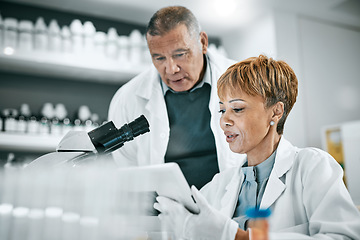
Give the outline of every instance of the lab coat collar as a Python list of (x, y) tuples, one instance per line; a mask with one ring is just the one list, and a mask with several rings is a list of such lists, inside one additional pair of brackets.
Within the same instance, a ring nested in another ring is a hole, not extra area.
[(135, 94), (146, 101), (145, 109), (151, 113), (158, 113), (156, 114), (151, 114), (159, 120), (164, 121), (164, 125), (167, 121), (167, 111), (158, 111), (158, 109), (166, 109), (165, 101), (162, 92), (160, 80), (158, 73), (155, 67), (151, 66), (148, 71), (144, 72), (141, 77), (144, 78), (144, 77), (148, 78), (148, 81), (142, 82), (142, 86), (138, 87)]
[(294, 146), (289, 142), (282, 136), (279, 143), (277, 150), (277, 154), (276, 154), (274, 166), (269, 178), (262, 200), (259, 208), (269, 208), (281, 195), (286, 188), (285, 183), (281, 179), (282, 176), (291, 169), (294, 161), (296, 152)]
[(158, 73), (156, 69), (153, 65), (151, 65), (148, 70), (142, 73), (137, 77), (142, 78), (148, 78), (148, 81), (144, 81), (142, 82), (142, 86), (138, 86), (135, 93), (138, 96), (147, 100), (149, 100), (151, 97), (154, 91), (160, 90), (161, 92), (161, 88), (159, 80)]
[(224, 213), (227, 216), (232, 217), (235, 210), (236, 205), (238, 197), (242, 183), (244, 180), (244, 175), (241, 171), (241, 167), (236, 167), (236, 172), (229, 183), (226, 187), (226, 191), (224, 195), (221, 200), (221, 209), (220, 211)]
[(139, 75), (139, 77), (148, 79), (148, 81), (142, 81), (142, 85), (137, 87), (135, 94), (140, 98), (144, 99), (145, 108), (148, 113), (148, 119), (150, 127), (150, 140), (149, 142), (151, 151), (148, 157), (151, 164), (160, 164), (164, 162), (165, 150), (166, 152), (169, 135), (169, 124), (165, 101), (163, 96), (159, 78), (158, 73), (155, 67), (151, 66), (149, 70)]
[[(278, 146), (273, 169), (270, 174), (270, 176), (259, 208), (268, 208), (281, 196), (282, 192), (286, 189), (286, 185), (282, 182), (281, 178), (284, 174), (290, 170), (293, 164), (295, 157), (296, 152), (294, 147), (283, 136), (280, 141)], [(221, 211), (228, 216), (232, 217), (236, 206), (237, 201), (241, 186), (244, 180), (244, 176), (241, 170), (241, 166), (236, 168), (236, 172), (227, 186), (225, 187), (226, 191), (223, 196), (221, 200)]]

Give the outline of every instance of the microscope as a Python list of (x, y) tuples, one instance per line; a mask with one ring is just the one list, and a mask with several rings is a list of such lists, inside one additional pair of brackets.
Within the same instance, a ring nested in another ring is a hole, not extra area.
[(125, 142), (133, 140), (136, 137), (150, 131), (148, 122), (144, 115), (142, 115), (128, 124), (124, 124), (121, 128), (117, 129), (112, 121), (110, 121), (93, 130), (88, 133), (84, 131), (71, 131), (66, 134), (57, 147), (56, 151), (42, 156), (29, 163), (27, 168), (33, 168), (39, 166), (43, 167), (76, 166), (82, 165), (87, 163), (94, 162), (99, 158), (103, 158), (109, 153), (123, 146)]

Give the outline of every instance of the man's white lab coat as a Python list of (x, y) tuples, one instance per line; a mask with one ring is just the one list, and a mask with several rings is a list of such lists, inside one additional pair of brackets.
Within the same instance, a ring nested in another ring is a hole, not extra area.
[[(149, 122), (150, 128), (150, 132), (144, 134), (129, 142), (125, 143), (123, 147), (113, 153), (115, 161), (121, 166), (140, 166), (158, 164), (164, 163), (164, 158), (167, 148), (170, 130), (167, 111), (158, 73), (155, 67), (151, 66), (151, 68), (135, 77), (119, 89), (114, 96), (110, 104), (108, 120), (113, 121), (118, 128), (124, 124), (132, 121), (143, 114)], [(230, 66), (235, 62), (220, 55), (208, 51), (207, 55), (210, 61), (211, 77), (211, 92), (209, 104), (209, 108), (211, 113), (211, 128), (213, 132), (217, 149), (218, 162), (220, 170), (239, 165), (239, 159), (245, 158), (241, 155), (232, 153), (229, 148), (219, 122), (220, 118), (219, 112), (219, 100), (217, 94), (217, 80), (226, 70)]]
[[(309, 239), (306, 235), (323, 239), (360, 239), (360, 214), (353, 202), (343, 182), (343, 172), (341, 166), (327, 153), (317, 148), (307, 148), (301, 149), (293, 146), (282, 136), (277, 150), (275, 161), (259, 208), (270, 208), (272, 212), (269, 221), (272, 239), (299, 239)], [(232, 217), (234, 213), (242, 183), (244, 179), (240, 166), (222, 172), (216, 175), (213, 180), (203, 187), (201, 191), (211, 205), (227, 216)]]

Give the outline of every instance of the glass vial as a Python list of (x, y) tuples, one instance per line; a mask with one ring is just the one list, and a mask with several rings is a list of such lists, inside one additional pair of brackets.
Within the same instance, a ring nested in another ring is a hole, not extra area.
[(268, 219), (266, 219), (270, 216), (271, 212), (270, 209), (249, 208), (246, 212), (246, 216), (250, 219), (248, 222), (248, 228), (250, 228), (250, 236), (249, 236), (251, 240), (269, 240), (269, 226)]

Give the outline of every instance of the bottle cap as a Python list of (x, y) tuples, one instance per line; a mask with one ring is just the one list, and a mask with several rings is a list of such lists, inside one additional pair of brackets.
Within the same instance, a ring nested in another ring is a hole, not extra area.
[(49, 33), (58, 34), (60, 33), (60, 28), (57, 21), (58, 20), (52, 19), (49, 24)]
[(94, 122), (98, 122), (99, 120), (100, 119), (98, 114), (96, 113), (92, 113), (91, 116), (91, 120)]
[(66, 38), (70, 38), (71, 34), (70, 29), (68, 26), (63, 26), (61, 30), (61, 33), (62, 37)]
[(115, 28), (109, 28), (108, 31), (107, 35), (107, 39), (111, 41), (117, 40), (118, 36), (117, 31)]
[(67, 117), (67, 111), (64, 104), (60, 103), (58, 103), (57, 105), (56, 103), (55, 110), (55, 117), (56, 117), (61, 120), (62, 120)]
[(83, 26), (80, 20), (79, 19), (75, 19), (71, 22), (70, 27), (70, 29), (73, 34), (81, 34), (79, 35), (83, 34)]
[(79, 107), (78, 116), (81, 121), (84, 122), (88, 119), (90, 119), (91, 115), (91, 112), (88, 106), (84, 105), (83, 105)]
[(84, 34), (87, 36), (93, 36), (95, 34), (96, 30), (92, 22), (88, 21), (84, 22), (84, 28), (83, 26), (84, 32)]
[(7, 28), (16, 28), (18, 27), (18, 23), (17, 19), (13, 18), (5, 18), (4, 21), (4, 27)]
[(129, 37), (131, 44), (140, 44), (142, 42), (143, 38), (143, 37), (140, 31), (136, 29), (135, 29), (130, 33)]
[(43, 116), (49, 119), (52, 119), (53, 118), (55, 114), (54, 111), (54, 107), (52, 103), (45, 103), (42, 108), (41, 112)]
[(29, 105), (25, 103), (23, 103), (22, 105), (21, 103), (20, 110), (20, 114), (27, 117), (30, 117), (31, 113), (31, 111)]
[(246, 216), (250, 218), (266, 218), (270, 216), (271, 215), (271, 211), (268, 207), (268, 209), (250, 208), (246, 210)]
[(45, 22), (43, 18), (44, 17), (38, 17), (38, 18), (35, 24), (35, 29), (38, 31), (46, 31), (47, 29)]
[(19, 23), (19, 30), (22, 31), (30, 31), (30, 32), (32, 31), (34, 27), (32, 22), (28, 20), (21, 20)]

